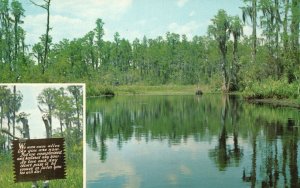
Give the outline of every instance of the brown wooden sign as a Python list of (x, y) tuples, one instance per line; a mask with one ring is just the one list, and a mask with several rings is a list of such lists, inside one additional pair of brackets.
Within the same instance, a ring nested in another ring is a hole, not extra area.
[(48, 139), (40, 139), (18, 140), (13, 140), (12, 146), (13, 148), (14, 174), (15, 172), (15, 182), (33, 181), (40, 180), (62, 179), (66, 178), (65, 156), (64, 151), (64, 138), (50, 138)]

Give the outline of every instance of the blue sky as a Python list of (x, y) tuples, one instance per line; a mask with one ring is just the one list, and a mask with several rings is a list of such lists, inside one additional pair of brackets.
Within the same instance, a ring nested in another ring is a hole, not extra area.
[[(242, 0), (63, 0), (52, 0), (51, 9), (51, 34), (55, 43), (64, 38), (71, 39), (81, 37), (95, 27), (95, 19), (100, 18), (105, 22), (104, 29), (105, 31), (104, 40), (112, 40), (115, 32), (119, 32), (122, 38), (128, 39), (131, 41), (137, 38), (141, 39), (144, 35), (149, 38), (155, 38), (158, 36), (164, 36), (168, 31), (180, 34), (185, 34), (190, 38), (195, 35), (205, 35), (210, 21), (219, 9), (225, 9), (229, 15), (241, 15), (240, 7), (242, 6)], [(24, 19), (24, 27), (27, 32), (27, 43), (32, 44), (36, 43), (41, 35), (45, 32), (46, 16), (46, 12), (42, 9), (31, 4), (29, 0), (23, 0), (22, 3), (24, 7), (26, 16)], [(38, 3), (42, 3), (44, 0), (34, 0)]]

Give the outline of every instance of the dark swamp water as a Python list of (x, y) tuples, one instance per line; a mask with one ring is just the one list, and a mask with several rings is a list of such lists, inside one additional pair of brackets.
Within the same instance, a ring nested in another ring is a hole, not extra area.
[(116, 188), (120, 187), (131, 188), (138, 187), (153, 188), (160, 187), (164, 188), (172, 187), (299, 187), (299, 166), (300, 156), (298, 147), (300, 134), (300, 110), (289, 108), (274, 108), (269, 106), (249, 104), (234, 96), (206, 95), (200, 97), (194, 96), (118, 96), (110, 99), (104, 98), (87, 99), (87, 123), (86, 127), (87, 161), (87, 188), (110, 187)]

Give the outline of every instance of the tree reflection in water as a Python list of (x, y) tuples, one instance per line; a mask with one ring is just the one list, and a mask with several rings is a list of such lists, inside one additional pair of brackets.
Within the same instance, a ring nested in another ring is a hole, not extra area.
[[(222, 98), (221, 121), (220, 128), (221, 126), (221, 133), (218, 140), (218, 146), (217, 146), (212, 150), (210, 150), (209, 155), (217, 164), (218, 167), (220, 171), (225, 171), (227, 166), (233, 164), (233, 160), (238, 166), (243, 155), (243, 150), (239, 147), (238, 142), (238, 127), (237, 122), (239, 118), (238, 115), (238, 106), (237, 99), (235, 96), (231, 96), (223, 95)], [(226, 142), (228, 137), (226, 129), (226, 124), (230, 124), (233, 128), (233, 149), (230, 149)]]
[(241, 171), (241, 176), (235, 178), (244, 180), (246, 187), (299, 187), (298, 168), (298, 140), (299, 112), (293, 109), (281, 108), (272, 108), (268, 106), (260, 106), (244, 103), (237, 96), (204, 95), (200, 97), (190, 96), (139, 96), (117, 97), (111, 100), (99, 99), (89, 99), (87, 102), (87, 137), (86, 141), (89, 147), (99, 152), (100, 161), (105, 162), (108, 157), (108, 152), (109, 148), (106, 144), (107, 140), (115, 139), (117, 148), (121, 151), (125, 143), (133, 139), (139, 141), (152, 142), (153, 140), (162, 141), (167, 140), (170, 147), (188, 142), (189, 138), (191, 138), (198, 142), (208, 141), (213, 147), (207, 151), (210, 159), (214, 162), (219, 171), (227, 171), (228, 168), (237, 168)]

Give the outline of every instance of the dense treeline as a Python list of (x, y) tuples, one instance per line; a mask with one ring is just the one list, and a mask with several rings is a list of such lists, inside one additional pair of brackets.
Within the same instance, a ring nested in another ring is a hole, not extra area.
[[(24, 11), (20, 2), (16, 0), (1, 0), (1, 25), (0, 30), (1, 52), (0, 56), (1, 64), (0, 81), (5, 82), (91, 82), (109, 85), (130, 84), (144, 84), (148, 85), (169, 84), (205, 84), (224, 91), (244, 90), (253, 91), (262, 87), (260, 83), (267, 83), (267, 85), (291, 85), (291, 92), (297, 93), (299, 89), (300, 62), (299, 57), (299, 36), (300, 4), (299, 0), (244, 0), (244, 5), (241, 9), (242, 17), (228, 15), (224, 10), (219, 10), (215, 17), (211, 19), (212, 23), (208, 28), (208, 36), (194, 36), (191, 40), (184, 35), (169, 32), (164, 36), (159, 36), (153, 39), (146, 38), (130, 41), (121, 37), (119, 33), (115, 33), (113, 41), (104, 41), (104, 23), (101, 19), (97, 19), (95, 28), (82, 37), (70, 40), (65, 39), (56, 44), (52, 44), (51, 29), (49, 32), (49, 19), (47, 23), (46, 33), (40, 37), (40, 41), (30, 49), (24, 44), (25, 32), (21, 27)], [(246, 24), (252, 26), (252, 34), (248, 36), (244, 35), (243, 29)], [(48, 10), (51, 2), (46, 0), (44, 5), (39, 6)], [(284, 97), (289, 94), (283, 94), (279, 92), (280, 97)], [(262, 31), (261, 35), (256, 31)]]

